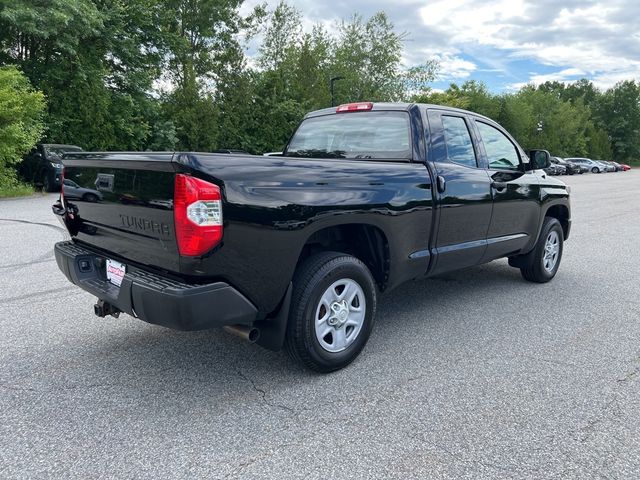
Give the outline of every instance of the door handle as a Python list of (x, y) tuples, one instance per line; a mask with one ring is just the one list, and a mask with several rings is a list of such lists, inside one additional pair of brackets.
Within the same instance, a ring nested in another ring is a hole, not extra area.
[(446, 188), (446, 181), (444, 177), (440, 176), (438, 176), (437, 179), (437, 188), (439, 193), (444, 193)]
[(495, 181), (491, 183), (491, 187), (497, 191), (500, 192), (506, 189), (507, 187), (507, 183), (503, 182), (495, 182)]

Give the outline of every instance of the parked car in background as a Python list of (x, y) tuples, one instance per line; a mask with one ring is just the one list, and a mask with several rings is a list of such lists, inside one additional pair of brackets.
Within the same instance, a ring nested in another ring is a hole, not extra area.
[(616, 171), (623, 171), (623, 169), (622, 165), (617, 162), (613, 161), (611, 163), (616, 167)]
[(89, 202), (98, 202), (102, 197), (102, 193), (94, 189), (80, 187), (77, 183), (69, 179), (64, 179), (63, 183), (64, 185), (64, 197), (68, 200), (79, 200)]
[(565, 167), (555, 163), (550, 163), (548, 167), (543, 169), (546, 174), (554, 176), (557, 175), (562, 175), (566, 174), (566, 169)]
[(627, 171), (631, 169), (632, 168), (628, 165), (626, 164), (620, 164), (622, 168), (622, 171)]
[(587, 158), (581, 157), (571, 157), (569, 158), (565, 158), (566, 161), (583, 166), (593, 173), (601, 173), (607, 170), (604, 165), (598, 162)]
[(68, 152), (82, 152), (83, 148), (73, 145), (51, 144), (38, 144), (25, 157), (18, 168), (20, 175), (27, 181), (37, 186), (41, 186), (45, 191), (50, 192), (59, 190), (62, 184), (62, 175), (63, 167), (61, 159), (64, 154)]
[(616, 168), (611, 162), (602, 160), (597, 160), (598, 164), (599, 162), (603, 167), (605, 172), (615, 172), (616, 170)]
[(576, 164), (569, 162), (562, 158), (558, 157), (551, 157), (551, 162), (565, 167), (566, 171), (566, 174), (571, 175), (584, 173), (589, 171), (586, 167), (582, 167)]

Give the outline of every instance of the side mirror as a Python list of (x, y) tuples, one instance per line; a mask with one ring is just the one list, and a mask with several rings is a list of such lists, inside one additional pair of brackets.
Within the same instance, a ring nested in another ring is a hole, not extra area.
[(545, 150), (530, 150), (529, 153), (530, 162), (527, 166), (527, 170), (533, 170), (544, 169), (549, 167), (551, 162), (550, 161), (551, 156), (549, 152)]

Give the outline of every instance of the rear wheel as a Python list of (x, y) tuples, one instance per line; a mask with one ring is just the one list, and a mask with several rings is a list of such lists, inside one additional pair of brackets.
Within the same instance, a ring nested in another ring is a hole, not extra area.
[(521, 273), (524, 278), (529, 281), (539, 283), (545, 283), (549, 281), (556, 275), (562, 258), (564, 234), (560, 223), (556, 218), (546, 217), (544, 221), (542, 231), (534, 249), (530, 254), (529, 260), (521, 269)]
[(310, 369), (321, 372), (330, 372), (344, 367), (353, 361), (364, 347), (373, 327), (377, 300), (376, 287), (372, 276), (367, 267), (358, 259), (350, 255), (334, 252), (325, 252), (310, 257), (300, 265), (294, 277), (292, 302), (285, 343), (287, 350), (292, 357)]

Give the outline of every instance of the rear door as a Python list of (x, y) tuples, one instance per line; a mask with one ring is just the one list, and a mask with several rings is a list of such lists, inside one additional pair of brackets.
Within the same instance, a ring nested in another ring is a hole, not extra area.
[(540, 219), (540, 188), (538, 179), (534, 172), (525, 172), (523, 167), (524, 153), (510, 135), (498, 125), (483, 118), (474, 118), (474, 126), (480, 138), (480, 150), (486, 165), (491, 184), (491, 193), (493, 201), (493, 211), (487, 235), (487, 250), (482, 262), (519, 252), (528, 242), (532, 235), (536, 235)]
[(478, 148), (471, 131), (470, 120), (465, 114), (452, 111), (429, 109), (428, 116), (430, 133), (429, 158), (437, 172), (436, 184), (438, 204), (438, 226), (435, 244), (436, 262), (431, 272), (435, 274), (479, 264), (485, 253), (487, 229), (491, 219), (492, 203), (490, 180), (480, 158)]

